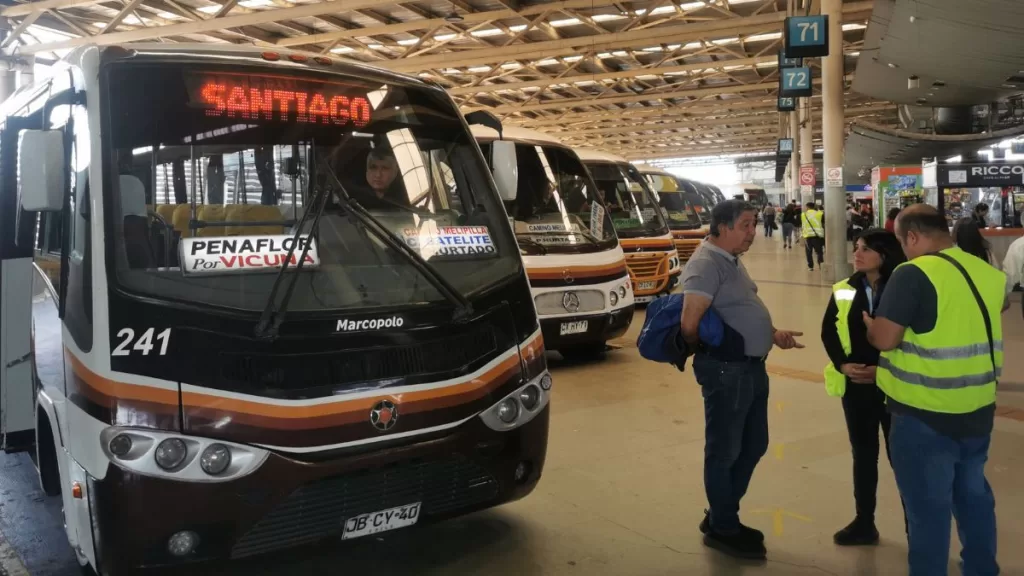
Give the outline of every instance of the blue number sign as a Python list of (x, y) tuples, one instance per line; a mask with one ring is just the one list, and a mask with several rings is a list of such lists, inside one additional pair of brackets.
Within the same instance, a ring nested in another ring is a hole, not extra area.
[(778, 156), (791, 156), (793, 149), (793, 140), (789, 138), (778, 139)]
[(782, 112), (788, 112), (795, 111), (796, 107), (796, 99), (792, 97), (786, 97), (780, 96), (778, 99), (777, 111)]
[(791, 67), (799, 67), (803, 66), (802, 58), (790, 58), (786, 56), (784, 51), (780, 50), (778, 53), (778, 68), (781, 69)]
[(779, 94), (783, 97), (808, 97), (812, 95), (812, 90), (811, 71), (809, 67), (800, 67), (798, 68), (788, 68), (781, 70), (781, 77)]
[(784, 27), (784, 55), (789, 58), (822, 57), (829, 55), (829, 47), (828, 16), (824, 15), (786, 17)]

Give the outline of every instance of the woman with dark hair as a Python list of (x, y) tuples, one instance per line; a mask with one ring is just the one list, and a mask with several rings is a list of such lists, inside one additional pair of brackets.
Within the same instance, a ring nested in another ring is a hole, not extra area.
[(833, 286), (833, 295), (823, 316), (821, 338), (831, 362), (825, 369), (826, 390), (829, 395), (841, 397), (853, 456), (854, 494), (857, 515), (852, 522), (834, 535), (834, 542), (841, 546), (878, 544), (879, 536), (874, 520), (878, 476), (879, 438), (878, 431), (881, 426), (888, 457), (890, 418), (885, 406), (885, 396), (875, 384), (875, 373), (881, 352), (869, 344), (863, 313), (873, 314), (879, 302), (886, 283), (898, 265), (905, 262), (906, 258), (894, 233), (878, 229), (869, 229), (856, 239), (854, 254), (855, 274)]
[(895, 231), (895, 221), (898, 216), (900, 212), (900, 208), (894, 207), (889, 210), (884, 226), (886, 231), (894, 233)]
[(960, 219), (955, 223), (951, 233), (954, 242), (960, 249), (981, 259), (992, 265), (992, 259), (991, 244), (982, 236), (977, 218), (965, 217)]

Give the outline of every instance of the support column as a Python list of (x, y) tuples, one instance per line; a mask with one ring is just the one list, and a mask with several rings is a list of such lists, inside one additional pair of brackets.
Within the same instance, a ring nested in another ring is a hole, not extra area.
[[(799, 98), (798, 108), (800, 116), (800, 158), (803, 166), (814, 166), (812, 118), (811, 117), (811, 98)], [(801, 205), (803, 206), (810, 202), (814, 202), (814, 184), (812, 184), (808, 193), (801, 190)]]
[(800, 150), (799, 146), (800, 136), (798, 114), (797, 110), (789, 113), (790, 126), (789, 137), (793, 139), (793, 147), (789, 164), (790, 174), (790, 180), (791, 198), (799, 201), (801, 197), (800, 192), (799, 180)]
[(4, 102), (13, 94), (16, 89), (16, 72), (12, 69), (7, 69), (7, 63), (0, 60), (0, 103)]
[(826, 245), (826, 264), (822, 273), (829, 283), (850, 276), (852, 268), (849, 262), (845, 212), (846, 198), (844, 180), (829, 187), (827, 177), (829, 169), (842, 169), (844, 162), (844, 113), (843, 66), (842, 0), (821, 0), (822, 14), (829, 16), (829, 55), (822, 61), (822, 108), (824, 155), (823, 169), (826, 177), (824, 202)]

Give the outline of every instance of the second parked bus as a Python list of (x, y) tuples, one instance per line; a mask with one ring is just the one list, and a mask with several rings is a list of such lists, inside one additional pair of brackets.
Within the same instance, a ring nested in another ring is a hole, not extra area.
[[(670, 228), (678, 255), (682, 264), (687, 262), (708, 232), (708, 226), (702, 222), (695, 207), (687, 197), (687, 191), (692, 190), (696, 194), (692, 184), (662, 169), (648, 165), (638, 165), (638, 169), (658, 196), (658, 200)], [(703, 203), (699, 206), (703, 209)]]

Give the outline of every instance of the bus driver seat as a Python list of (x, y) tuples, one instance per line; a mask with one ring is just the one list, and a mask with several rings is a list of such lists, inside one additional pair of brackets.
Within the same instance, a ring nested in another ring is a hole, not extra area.
[(148, 216), (145, 200), (145, 189), (143, 183), (136, 177), (132, 175), (120, 175), (119, 183), (121, 195), (121, 206), (123, 218), (123, 233), (127, 259), (130, 269), (150, 268), (154, 266), (154, 260), (150, 242)]

